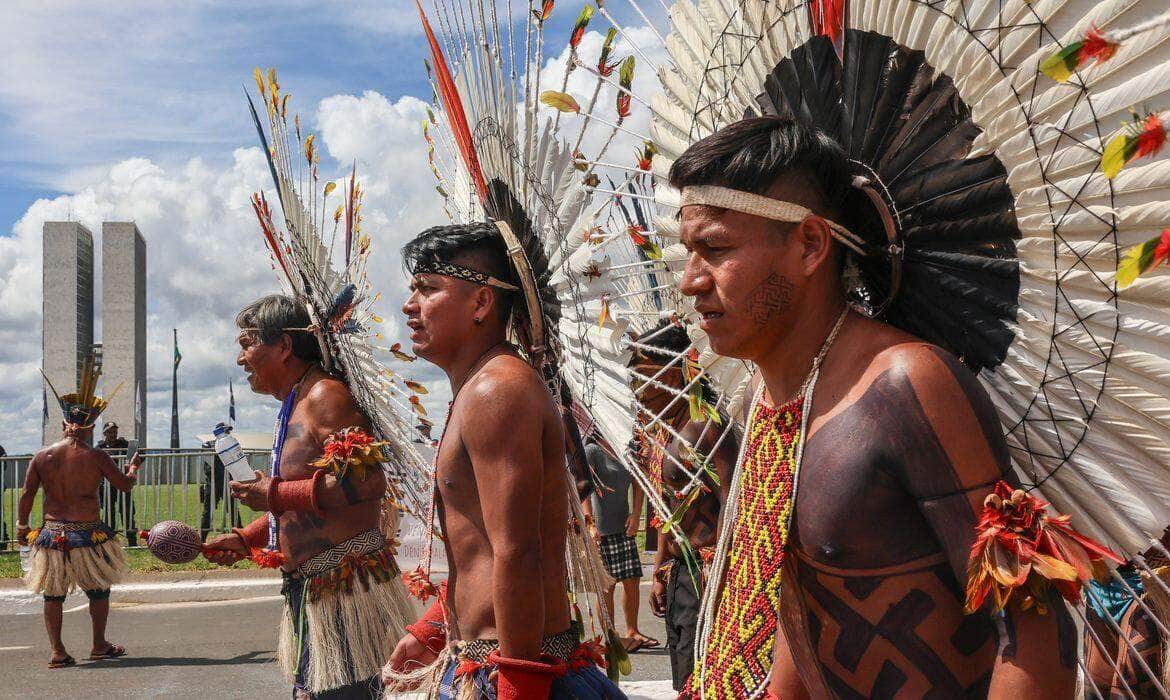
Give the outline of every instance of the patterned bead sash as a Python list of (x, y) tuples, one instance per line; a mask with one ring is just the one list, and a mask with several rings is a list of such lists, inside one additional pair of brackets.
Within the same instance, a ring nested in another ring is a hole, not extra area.
[[(541, 646), (541, 653), (561, 661), (568, 661), (580, 644), (577, 633), (573, 628), (564, 632), (544, 637)], [(478, 663), (484, 663), (492, 652), (499, 648), (499, 642), (495, 639), (475, 639), (471, 640), (459, 641), (453, 643), (458, 658), (462, 660), (469, 660)]]
[[(728, 565), (712, 631), (702, 665), (705, 670), (703, 687), (706, 698), (735, 699), (750, 697), (766, 683), (772, 666), (774, 645), (778, 627), (780, 576), (794, 501), (794, 475), (801, 437), (803, 398), (774, 408), (758, 402), (746, 435), (740, 500), (733, 528)], [(696, 669), (690, 690), (697, 696), (699, 670)]]

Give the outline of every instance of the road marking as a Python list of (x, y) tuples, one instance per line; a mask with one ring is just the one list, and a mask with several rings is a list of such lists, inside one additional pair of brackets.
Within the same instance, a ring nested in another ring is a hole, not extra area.
[(0, 652), (5, 651), (14, 651), (31, 649), (31, 646), (7, 646), (5, 647), (0, 647)]

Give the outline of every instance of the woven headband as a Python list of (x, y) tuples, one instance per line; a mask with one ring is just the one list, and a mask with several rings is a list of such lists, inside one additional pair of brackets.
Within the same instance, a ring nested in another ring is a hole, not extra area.
[[(797, 204), (738, 190), (712, 185), (698, 185), (683, 188), (680, 207), (691, 205), (704, 205), (728, 209), (776, 221), (791, 223), (799, 223), (815, 213), (807, 208)], [(866, 256), (864, 240), (844, 227), (828, 219), (824, 219), (830, 229), (832, 236), (842, 244), (860, 256)]]
[(490, 286), (509, 291), (519, 291), (518, 287), (487, 274), (455, 263), (433, 260), (425, 260), (419, 262), (413, 270), (413, 274), (428, 273), (446, 276), (464, 280), (482, 286)]

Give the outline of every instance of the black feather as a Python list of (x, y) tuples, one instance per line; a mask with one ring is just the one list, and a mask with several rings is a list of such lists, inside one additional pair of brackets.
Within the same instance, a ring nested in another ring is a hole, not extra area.
[[(881, 179), (880, 193), (900, 219), (899, 236), (905, 247), (899, 292), (886, 309), (885, 321), (950, 350), (975, 371), (1001, 364), (1015, 335), (1012, 327), (1018, 310), (1019, 266), (1015, 243), (1020, 237), (1005, 167), (994, 155), (969, 157), (972, 142), (980, 134), (950, 77), (936, 72), (921, 51), (911, 50), (878, 33), (846, 29), (841, 59), (826, 36), (812, 37), (774, 67), (756, 101), (763, 113), (791, 116), (836, 138), (850, 159), (864, 164)], [(858, 262), (865, 287), (858, 296), (877, 309), (890, 293), (893, 272), (888, 258), (875, 252)], [(863, 223), (857, 231), (877, 251), (886, 250), (886, 235), (875, 215), (848, 216)]]

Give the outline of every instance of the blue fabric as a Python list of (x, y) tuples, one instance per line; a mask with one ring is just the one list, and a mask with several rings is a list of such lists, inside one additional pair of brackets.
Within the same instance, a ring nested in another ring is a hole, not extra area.
[[(1120, 623), (1122, 618), (1133, 603), (1134, 599), (1128, 590), (1119, 582), (1112, 578), (1107, 582), (1103, 584), (1091, 579), (1089, 583), (1092, 595), (1086, 596), (1090, 608), (1101, 618), (1112, 617), (1114, 621)], [(1128, 585), (1139, 595), (1144, 592), (1144, 587), (1140, 573), (1135, 570), (1119, 570), (1118, 572)]]
[[(32, 544), (43, 549), (55, 549), (67, 552), (71, 549), (89, 548), (100, 544), (93, 541), (92, 533), (99, 530), (105, 533), (107, 540), (112, 540), (117, 535), (112, 529), (104, 524), (99, 524), (90, 530), (80, 531), (67, 531), (42, 527)], [(67, 542), (63, 545), (54, 541), (55, 537), (60, 534), (64, 534)]]
[[(577, 671), (572, 671), (553, 680), (550, 692), (550, 699), (557, 700), (626, 700), (626, 695), (596, 665), (590, 665)], [(462, 682), (474, 682), (476, 690), (475, 697), (480, 700), (496, 700), (496, 685), (489, 675), (494, 671), (493, 667), (483, 666)], [(456, 700), (460, 693), (454, 677), (458, 662), (451, 662), (443, 674), (439, 690), (440, 700)]]
[[(293, 406), (295, 402), (296, 388), (295, 386), (282, 403), (277, 419), (271, 456), (271, 477), (280, 477), (280, 459), (289, 421), (291, 417)], [(269, 512), (269, 540), (267, 549), (271, 551), (278, 549), (278, 527), (277, 518)]]

